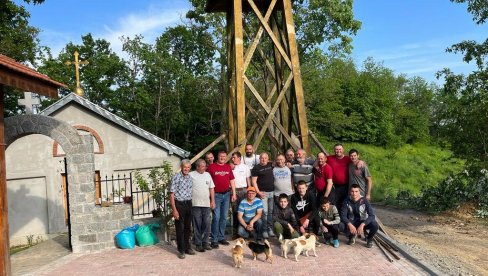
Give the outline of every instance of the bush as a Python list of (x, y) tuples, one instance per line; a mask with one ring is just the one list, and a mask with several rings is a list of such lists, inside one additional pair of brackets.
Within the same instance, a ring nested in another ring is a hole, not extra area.
[(463, 202), (475, 202), (479, 205), (475, 216), (483, 218), (488, 217), (488, 170), (487, 170), (476, 165), (469, 164), (464, 171), (446, 179), (438, 184), (439, 185), (422, 189), (422, 193), (415, 200), (419, 208), (434, 212), (438, 212), (459, 207)]

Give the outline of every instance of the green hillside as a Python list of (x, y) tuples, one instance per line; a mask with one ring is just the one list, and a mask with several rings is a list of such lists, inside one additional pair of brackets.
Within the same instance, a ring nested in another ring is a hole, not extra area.
[[(372, 198), (374, 202), (386, 202), (392, 204), (397, 204), (397, 195), (400, 191), (403, 194), (418, 195), (422, 186), (434, 186), (451, 174), (459, 173), (463, 168), (464, 161), (454, 157), (452, 152), (432, 146), (422, 145), (405, 145), (396, 149), (386, 149), (381, 147), (355, 143), (344, 143), (346, 154), (352, 148), (357, 149), (360, 153), (360, 158), (364, 160), (368, 165), (373, 178), (373, 189)], [(332, 148), (335, 142), (322, 142), (328, 151), (330, 150), (329, 154), (333, 154)]]

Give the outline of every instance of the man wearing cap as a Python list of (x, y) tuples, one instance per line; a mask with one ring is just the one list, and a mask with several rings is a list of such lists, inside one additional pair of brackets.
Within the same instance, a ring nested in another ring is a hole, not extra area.
[(252, 234), (257, 242), (263, 240), (263, 223), (261, 219), (263, 211), (263, 205), (262, 201), (258, 198), (256, 198), (256, 188), (251, 186), (247, 190), (247, 198), (241, 201), (238, 208), (238, 216), (239, 225), (238, 230), (239, 236), (245, 238), (249, 238), (250, 234)]

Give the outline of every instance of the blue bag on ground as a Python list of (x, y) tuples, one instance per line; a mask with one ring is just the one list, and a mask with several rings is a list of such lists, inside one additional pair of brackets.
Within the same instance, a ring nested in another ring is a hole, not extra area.
[(129, 227), (125, 228), (121, 231), (115, 236), (117, 246), (120, 248), (125, 249), (133, 249), (135, 246), (136, 242), (135, 237), (135, 233), (139, 227), (138, 223), (136, 225)]
[(159, 228), (159, 224), (157, 223), (153, 223), (155, 224), (150, 224), (141, 226), (137, 230), (135, 234), (137, 243), (140, 246), (150, 246), (158, 243), (160, 241), (159, 240), (155, 233)]

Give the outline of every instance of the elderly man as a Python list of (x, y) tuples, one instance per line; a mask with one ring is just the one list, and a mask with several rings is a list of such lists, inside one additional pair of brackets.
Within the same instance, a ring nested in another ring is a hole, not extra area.
[(353, 184), (350, 189), (350, 196), (344, 202), (341, 209), (341, 220), (340, 229), (348, 235), (349, 239), (348, 244), (352, 245), (355, 243), (357, 235), (366, 235), (365, 231), (368, 231), (366, 238), (366, 247), (370, 249), (373, 245), (373, 238), (377, 232), (379, 227), (375, 219), (374, 211), (371, 205), (367, 199), (361, 196), (359, 185)]
[(285, 163), (287, 167), (291, 168), (291, 165), (296, 161), (295, 158), (295, 154), (293, 150), (294, 149), (288, 149), (285, 154), (285, 159), (286, 157)]
[(266, 152), (260, 153), (260, 163), (255, 166), (251, 171), (252, 178), (251, 176), (252, 185), (256, 188), (256, 192), (263, 202), (263, 232), (264, 238), (273, 237), (274, 235), (273, 231), (272, 218), (274, 203), (274, 182), (273, 167)]
[(234, 234), (234, 239), (237, 234), (239, 222), (237, 218), (237, 210), (239, 205), (242, 200), (246, 198), (247, 194), (247, 189), (251, 184), (251, 175), (250, 168), (245, 164), (241, 162), (241, 156), (240, 152), (234, 152), (231, 159), (234, 165), (233, 172), (235, 179), (234, 178), (235, 183), (237, 200), (232, 203), (233, 222)]
[(242, 163), (246, 164), (251, 170), (255, 165), (259, 163), (260, 157), (259, 155), (255, 154), (254, 153), (253, 145), (251, 144), (246, 144), (245, 149), (245, 156), (242, 157)]
[(230, 165), (226, 163), (227, 153), (224, 151), (219, 151), (218, 156), (217, 163), (213, 163), (209, 165), (207, 170), (211, 176), (215, 186), (214, 190), (215, 192), (215, 208), (213, 211), (212, 224), (211, 229), (212, 239), (211, 248), (218, 248), (220, 244), (225, 245), (229, 245), (229, 242), (225, 240), (225, 230), (230, 201), (234, 202), (236, 199), (236, 194), (234, 176)]
[(176, 236), (178, 255), (180, 259), (185, 259), (185, 253), (189, 255), (194, 255), (195, 253), (191, 248), (190, 243), (192, 212), (192, 179), (190, 175), (191, 164), (189, 160), (186, 159), (181, 161), (181, 171), (176, 174), (172, 179), (170, 189), (170, 202), (173, 216), (175, 220)]
[(349, 157), (351, 161), (348, 168), (349, 176), (349, 188), (353, 184), (358, 184), (360, 188), (360, 192), (362, 197), (366, 197), (367, 201), (371, 201), (372, 177), (366, 164), (365, 163), (362, 167), (358, 167), (358, 163), (360, 162), (359, 157), (359, 152), (355, 149), (351, 149), (349, 152)]
[(215, 208), (214, 188), (214, 184), (210, 175), (206, 170), (206, 162), (202, 159), (198, 159), (196, 162), (196, 171), (189, 172), (193, 182), (192, 195), (192, 206), (193, 222), (194, 242), (196, 246), (196, 251), (201, 252), (212, 249), (208, 242), (209, 236), (208, 234), (210, 229), (210, 211)]
[(320, 206), (321, 201), (325, 197), (329, 197), (331, 193), (333, 185), (332, 179), (333, 173), (331, 166), (326, 163), (327, 157), (323, 151), (317, 154), (316, 168), (315, 166), (314, 171), (314, 180), (315, 188), (317, 192), (317, 206)]
[(249, 187), (247, 190), (247, 198), (241, 201), (238, 207), (238, 215), (239, 227), (238, 231), (239, 235), (244, 238), (248, 238), (252, 234), (254, 235), (254, 239), (258, 242), (263, 239), (263, 223), (261, 219), (263, 211), (263, 206), (262, 201), (258, 198), (256, 198), (256, 189), (253, 187)]

